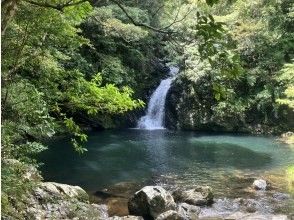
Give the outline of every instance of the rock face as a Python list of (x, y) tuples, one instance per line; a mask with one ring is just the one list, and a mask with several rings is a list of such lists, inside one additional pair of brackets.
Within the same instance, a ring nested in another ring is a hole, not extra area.
[(192, 130), (202, 130), (225, 131), (242, 131), (245, 126), (243, 119), (237, 111), (226, 106), (226, 114), (218, 114), (218, 109), (217, 102), (215, 98), (211, 78), (208, 74), (200, 74), (196, 77), (190, 78), (184, 74), (179, 75), (172, 85), (167, 97), (166, 110), (166, 120), (168, 127), (179, 129)]
[(212, 203), (213, 201), (213, 195), (212, 190), (210, 187), (206, 186), (198, 186), (193, 189), (185, 191), (179, 190), (177, 190), (173, 192), (173, 196), (176, 202), (183, 202), (191, 205), (195, 205), (199, 206), (208, 205)]
[(269, 188), (269, 185), (266, 180), (260, 179), (258, 179), (254, 181), (253, 184), (253, 188), (257, 190), (265, 190)]
[[(206, 68), (196, 67), (190, 70), (186, 69), (180, 73), (172, 85), (167, 96), (166, 103), (166, 117), (165, 119), (167, 127), (175, 129), (187, 130), (208, 131), (246, 132), (255, 133), (270, 133), (279, 132), (281, 124), (290, 130), (293, 126), (293, 122), (290, 122), (286, 117), (280, 118), (278, 124), (273, 120), (270, 126), (264, 123), (264, 113), (257, 111), (255, 105), (245, 109), (244, 106), (231, 104), (227, 102), (218, 102), (215, 96), (214, 81), (211, 76), (211, 71), (206, 70)], [(275, 119), (274, 115), (268, 118)], [(244, 85), (240, 85), (241, 89)]]
[(107, 206), (104, 205), (90, 204), (88, 200), (88, 196), (86, 192), (81, 188), (77, 186), (73, 186), (51, 182), (42, 182), (39, 186), (33, 193), (29, 199), (29, 203), (26, 212), (27, 219), (91, 219), (95, 220), (106, 219), (108, 218), (107, 210)]
[(176, 207), (176, 205), (173, 198), (170, 193), (166, 191), (166, 190), (159, 186), (146, 186), (139, 191), (135, 193), (135, 195), (129, 200), (128, 205), (129, 210), (130, 214), (134, 215), (145, 216), (151, 216), (155, 218), (162, 213), (169, 210), (174, 210)]

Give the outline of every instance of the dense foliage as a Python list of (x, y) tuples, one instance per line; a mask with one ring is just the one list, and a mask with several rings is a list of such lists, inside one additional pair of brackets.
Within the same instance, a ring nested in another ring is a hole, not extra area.
[(159, 21), (163, 1), (150, 1), (141, 3), (110, 1), (103, 2), (55, 0), (42, 1), (10, 0), (3, 0), (2, 5), (2, 27), (1, 31), (2, 39), (2, 166), (3, 181), (2, 194), (2, 210), (5, 215), (16, 219), (23, 218), (24, 213), (17, 212), (25, 207), (23, 203), (27, 193), (38, 179), (32, 181), (24, 177), (27, 172), (27, 164), (35, 164), (34, 155), (47, 148), (40, 142), (45, 139), (61, 133), (68, 132), (72, 137), (72, 144), (79, 153), (85, 151), (82, 145), (88, 138), (82, 129), (88, 126), (92, 127), (105, 128), (113, 126), (113, 117), (143, 106), (143, 102), (133, 96), (145, 99), (149, 91), (165, 72), (158, 60), (164, 57), (161, 43), (163, 38), (170, 33), (170, 27), (162, 27)]
[[(172, 121), (178, 120), (178, 127), (189, 129), (226, 130), (230, 131), (273, 132), (277, 133), (289, 130), (293, 127), (293, 111), (290, 107), (293, 100), (291, 93), (293, 85), (293, 52), (294, 48), (293, 35), (293, 3), (289, 1), (260, 1), (221, 1), (212, 8), (208, 8), (200, 4), (204, 11), (212, 14), (216, 23), (221, 23), (224, 30), (222, 36), (215, 39), (211, 46), (212, 51), (219, 51), (204, 61), (195, 48), (194, 44), (188, 44), (184, 42), (184, 50), (181, 54), (184, 70), (176, 83), (173, 97), (183, 96), (183, 101), (176, 104), (172, 102), (171, 105), (175, 105)], [(185, 28), (193, 23), (193, 21), (187, 21)]]
[(173, 107), (174, 121), (184, 125), (179, 127), (192, 129), (199, 128), (211, 129), (211, 127), (196, 127), (175, 112), (179, 111), (191, 118), (196, 115), (205, 121), (209, 116), (214, 123), (222, 126), (229, 124), (234, 129), (233, 121), (242, 126), (252, 123), (279, 127), (279, 131), (285, 131), (292, 126), (290, 119), (294, 107), (293, 70), (294, 33), (293, 20), (294, 7), (291, 0), (279, 1), (247, 1), (208, 0), (204, 1), (190, 0), (181, 1), (173, 0), (122, 1), (50, 0), (2, 0), (2, 51), (2, 97), (2, 194), (2, 212), (14, 219), (22, 219), (24, 214), (16, 211), (23, 208), (26, 194), (40, 178), (33, 181), (25, 178), (29, 164), (36, 164), (33, 156), (47, 148), (41, 143), (57, 134), (71, 134), (73, 147), (80, 153), (85, 151), (83, 144), (87, 139), (85, 127), (110, 128), (118, 125), (117, 118), (125, 117), (131, 111), (142, 108), (150, 93), (166, 73), (166, 63), (178, 64), (182, 69), (173, 93), (179, 101)]

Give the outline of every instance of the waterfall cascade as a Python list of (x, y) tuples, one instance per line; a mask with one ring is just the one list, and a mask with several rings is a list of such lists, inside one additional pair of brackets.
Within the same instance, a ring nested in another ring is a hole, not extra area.
[(147, 114), (139, 119), (137, 127), (141, 129), (153, 130), (156, 129), (164, 129), (164, 124), (165, 106), (166, 98), (168, 91), (175, 76), (179, 71), (179, 67), (170, 67), (170, 77), (167, 78), (161, 81), (160, 84), (153, 93), (148, 104)]

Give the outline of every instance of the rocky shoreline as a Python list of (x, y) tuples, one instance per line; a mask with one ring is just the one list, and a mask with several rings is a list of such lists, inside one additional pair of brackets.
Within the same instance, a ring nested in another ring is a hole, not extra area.
[[(291, 216), (280, 214), (274, 214), (269, 210), (262, 210), (257, 200), (241, 198), (233, 199), (215, 199), (211, 188), (207, 186), (196, 186), (192, 189), (177, 189), (173, 191), (167, 190), (160, 186), (145, 186), (133, 194), (127, 201), (128, 209), (124, 216), (112, 216), (113, 214), (109, 213), (109, 207), (104, 204), (95, 204), (90, 202), (89, 195), (80, 186), (74, 186), (52, 182), (42, 182), (34, 191), (29, 199), (28, 207), (25, 211), (28, 219), (94, 219), (127, 220), (155, 219), (158, 220), (186, 220), (201, 219), (206, 220), (210, 219), (221, 220), (238, 220), (252, 220), (256, 219), (265, 220), (291, 220)], [(267, 190), (269, 186), (265, 180), (255, 180), (252, 186), (253, 190), (262, 191)], [(282, 200), (289, 199), (288, 194), (276, 194), (277, 201)]]
[[(153, 182), (141, 184), (129, 182), (125, 182), (119, 183), (101, 191), (97, 191), (93, 193), (87, 192), (79, 186), (75, 186), (53, 182), (39, 182), (33, 190), (27, 197), (25, 204), (25, 208), (17, 211), (26, 219), (34, 219), (38, 220), (49, 219), (75, 219), (104, 220), (108, 219), (113, 220), (139, 220), (143, 219), (168, 220), (192, 220), (196, 219), (211, 220), (256, 220), (280, 220), (293, 219), (294, 213), (293, 206), (290, 207), (289, 211), (280, 211), (279, 206), (281, 207), (288, 202), (293, 201), (291, 195), (276, 191), (277, 187), (271, 182), (266, 179), (258, 178), (252, 178), (251, 176), (246, 178), (245, 184), (239, 186), (243, 187), (247, 186), (256, 197), (247, 197), (243, 195), (239, 198), (231, 197), (224, 198), (216, 195), (212, 188), (208, 186), (195, 186), (188, 188), (180, 188), (173, 184), (174, 188), (167, 185)], [(37, 181), (41, 179), (37, 170), (32, 167), (24, 174), (23, 178), (32, 181)], [(12, 219), (8, 217), (2, 216), (2, 219)], [(10, 163), (20, 163), (16, 161), (10, 161)]]

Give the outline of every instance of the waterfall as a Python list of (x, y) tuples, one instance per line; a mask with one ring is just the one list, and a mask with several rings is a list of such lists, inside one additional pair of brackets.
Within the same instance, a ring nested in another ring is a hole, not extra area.
[(139, 119), (137, 127), (141, 129), (146, 129), (150, 130), (157, 129), (164, 129), (165, 104), (168, 91), (175, 76), (178, 72), (180, 68), (174, 67), (170, 67), (170, 77), (167, 78), (161, 81), (160, 84), (153, 93), (148, 104), (147, 114)]

